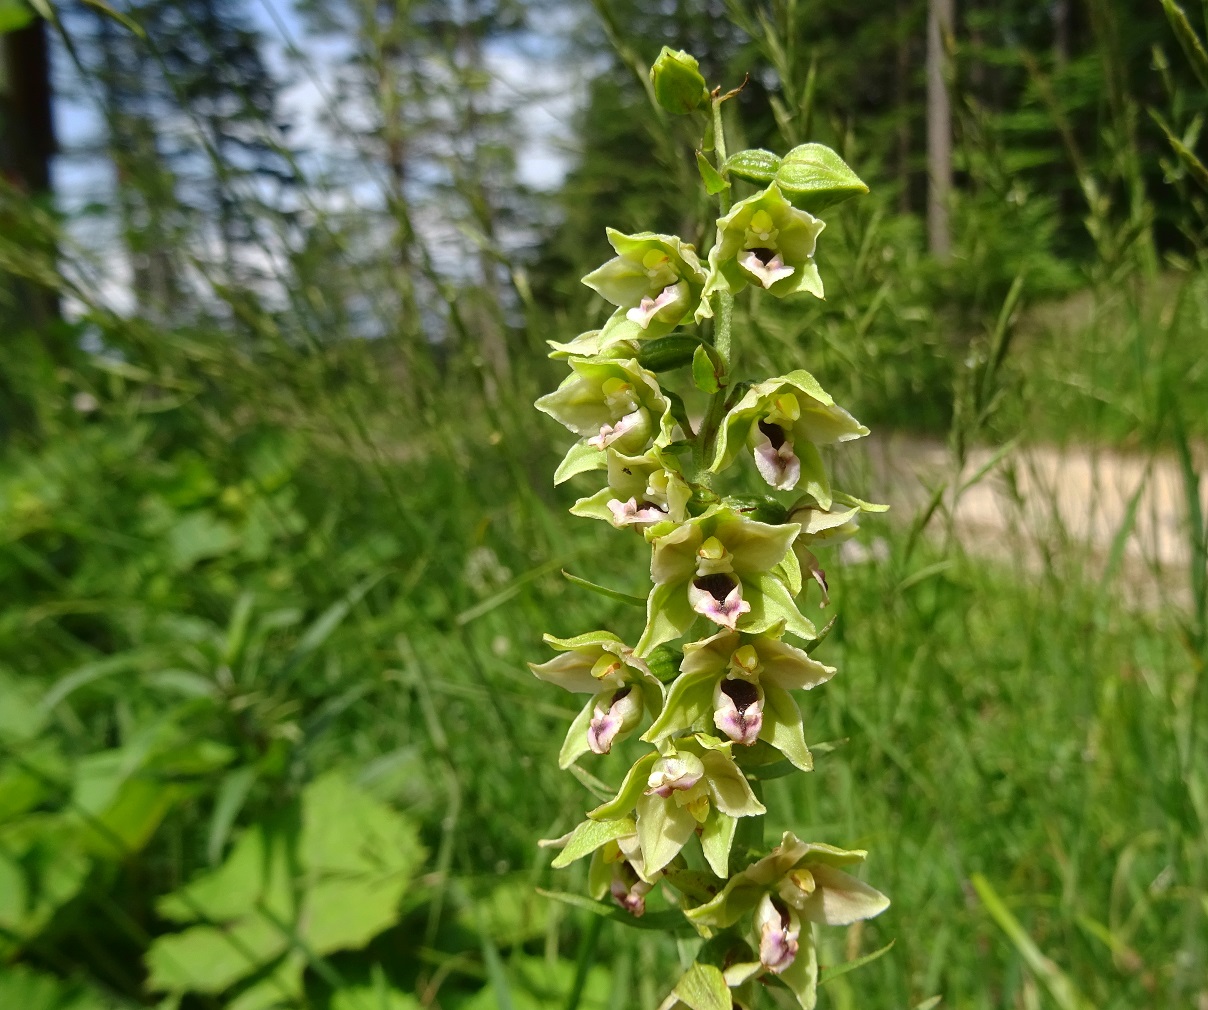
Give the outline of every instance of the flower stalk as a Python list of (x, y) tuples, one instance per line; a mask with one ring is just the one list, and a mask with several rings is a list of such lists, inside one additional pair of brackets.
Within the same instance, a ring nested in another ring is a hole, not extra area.
[[(640, 918), (652, 900), (676, 906), (705, 941), (694, 964), (662, 1005), (752, 1007), (762, 986), (786, 987), (803, 1010), (813, 1010), (819, 976), (813, 929), (869, 919), (887, 908), (888, 899), (849, 872), (866, 854), (786, 835), (768, 852), (763, 843), (763, 779), (813, 769), (803, 694), (824, 686), (838, 671), (810, 655), (820, 636), (802, 608), (817, 587), (822, 607), (830, 602), (817, 550), (854, 534), (862, 513), (884, 510), (833, 488), (824, 452), (869, 433), (805, 370), (736, 385), (734, 303), (746, 287), (758, 287), (774, 297), (823, 296), (814, 252), (824, 224), (807, 209), (830, 205), (865, 188), (835, 153), (809, 144), (779, 157), (763, 150), (727, 155), (721, 106), (738, 91), (708, 90), (691, 55), (665, 49), (652, 69), (652, 92), (668, 111), (690, 115), (709, 107), (714, 164), (698, 154), (703, 183), (719, 204), (715, 239), (705, 259), (677, 235), (607, 233), (616, 256), (583, 279), (615, 307), (606, 323), (565, 343), (551, 341), (552, 357), (567, 360), (569, 376), (535, 405), (577, 436), (554, 479), (590, 481), (594, 490), (574, 503), (572, 514), (606, 521), (623, 535), (644, 537), (651, 553), (646, 622), (635, 641), (608, 630), (545, 640), (560, 654), (531, 668), (537, 677), (588, 699), (566, 735), (560, 767), (635, 755), (612, 797), (595, 807), (573, 831), (546, 844), (560, 848), (555, 868), (590, 856), (590, 894)], [(689, 366), (693, 386), (706, 397), (697, 431), (690, 426), (691, 411), (660, 377)], [(766, 495), (722, 494), (722, 480), (744, 467), (767, 483)], [(735, 203), (733, 189), (739, 183), (756, 190)]]

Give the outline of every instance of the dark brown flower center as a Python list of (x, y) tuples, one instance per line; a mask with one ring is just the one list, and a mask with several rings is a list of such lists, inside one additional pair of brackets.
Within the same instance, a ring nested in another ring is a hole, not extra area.
[(776, 255), (776, 251), (772, 249), (760, 247), (749, 250), (765, 267)]
[(711, 595), (719, 603), (723, 603), (731, 591), (739, 585), (732, 575), (724, 573), (715, 573), (697, 577), (693, 583), (696, 588)]
[(734, 703), (736, 710), (743, 715), (749, 707), (758, 701), (758, 690), (752, 683), (741, 679), (727, 679), (722, 682), (721, 689)]
[(760, 430), (771, 442), (773, 449), (778, 450), (783, 445), (786, 440), (786, 434), (783, 428), (778, 425), (765, 421), (761, 421), (757, 424)]

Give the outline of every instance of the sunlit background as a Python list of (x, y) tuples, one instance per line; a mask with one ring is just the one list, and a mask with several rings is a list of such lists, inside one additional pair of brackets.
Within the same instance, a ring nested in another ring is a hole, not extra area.
[(607, 628), (633, 641), (643, 613), (565, 581), (560, 570), (645, 596), (649, 552), (642, 539), (566, 514), (587, 485), (551, 485), (566, 433), (530, 405), (565, 374), (546, 346), (599, 326), (611, 308), (578, 281), (611, 255), (604, 228), (674, 232), (708, 249), (716, 213), (696, 174), (704, 116), (671, 117), (650, 103), (646, 70), (664, 43), (696, 54), (711, 85), (744, 89), (726, 108), (731, 148), (830, 144), (872, 190), (827, 212), (816, 256), (828, 297), (757, 303), (735, 319), (739, 372), (756, 379), (804, 366), (874, 433), (836, 458), (846, 489), (893, 508), (825, 558), (835, 623), (817, 655), (840, 673), (803, 702), (817, 771), (768, 783), (768, 841), (784, 830), (870, 853), (867, 874), (894, 902), (880, 918), (820, 936), (823, 966), (896, 944), (873, 964), (822, 986), (823, 1008), (1208, 1009), (1208, 532), (1207, 169), (1196, 154), (1208, 105), (1207, 6), (1198, 0), (771, 1), (503, 0), (0, 0), (0, 1010), (598, 1010), (657, 1006), (694, 955), (694, 944), (538, 894), (584, 891), (584, 864), (556, 872), (536, 839), (561, 836), (628, 767), (626, 746), (577, 777), (556, 768), (575, 700), (535, 680), (525, 664), (550, 658), (540, 636)]

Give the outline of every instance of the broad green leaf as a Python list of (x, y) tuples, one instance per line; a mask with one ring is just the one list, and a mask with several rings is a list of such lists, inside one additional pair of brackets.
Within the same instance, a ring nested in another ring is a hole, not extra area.
[(154, 991), (197, 992), (215, 994), (253, 973), (283, 953), (291, 943), (288, 933), (266, 916), (258, 914), (246, 917), (227, 927), (202, 925), (156, 938), (145, 957), (149, 973), (147, 986)]
[(120, 1003), (80, 983), (66, 981), (51, 975), (40, 973), (18, 964), (0, 968), (0, 1006), (8, 1010), (119, 1010)]
[(485, 932), (494, 943), (501, 947), (514, 947), (543, 936), (547, 930), (549, 907), (548, 902), (537, 893), (531, 881), (526, 874), (503, 880), (490, 888), (488, 892), (457, 912), (457, 921), (468, 931)]

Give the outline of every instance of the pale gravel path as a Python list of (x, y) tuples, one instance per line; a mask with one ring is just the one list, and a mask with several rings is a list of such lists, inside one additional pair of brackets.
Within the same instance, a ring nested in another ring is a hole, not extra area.
[[(1134, 521), (1123, 535), (1119, 573), (1122, 590), (1138, 604), (1185, 601), (1190, 554), (1186, 494), (1178, 462), (1171, 456), (1148, 457), (1092, 447), (1018, 446), (995, 461), (998, 449), (971, 449), (961, 480), (967, 482), (987, 466), (986, 474), (954, 498), (950, 488), (929, 530), (934, 534), (949, 530), (969, 554), (1017, 562), (1031, 569), (1055, 564), (1077, 566), (1093, 578), (1101, 576), (1136, 500)], [(864, 440), (869, 482), (861, 482), (873, 500), (891, 501), (899, 520), (913, 520), (939, 482), (955, 475), (949, 451), (942, 442), (893, 434)], [(1199, 496), (1203, 512), (1208, 515), (1208, 480), (1200, 479)], [(1201, 452), (1197, 464), (1202, 475), (1207, 461)]]

